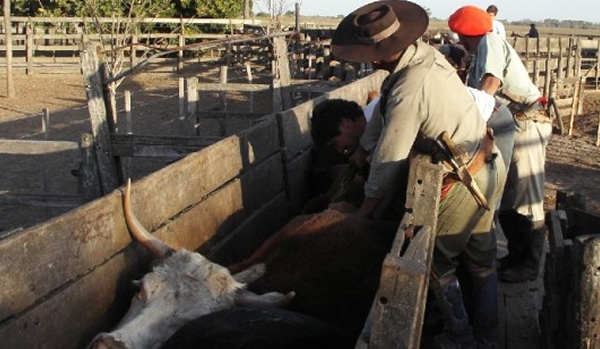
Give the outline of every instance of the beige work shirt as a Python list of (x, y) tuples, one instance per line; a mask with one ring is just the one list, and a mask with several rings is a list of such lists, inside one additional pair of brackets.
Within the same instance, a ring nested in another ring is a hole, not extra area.
[(434, 140), (445, 130), (454, 141), (472, 156), (477, 149), (486, 129), (485, 121), (480, 117), (477, 106), (458, 76), (455, 70), (436, 49), (422, 42), (417, 42), (407, 48), (394, 71), (383, 83), (382, 91), (391, 86), (387, 99), (384, 117), (380, 112), (378, 107), (361, 140), (361, 144), (366, 151), (374, 148), (369, 178), (365, 186), (365, 195), (374, 198), (382, 198), (396, 189), (401, 167), (405, 164), (411, 151), (429, 154), (435, 149)]

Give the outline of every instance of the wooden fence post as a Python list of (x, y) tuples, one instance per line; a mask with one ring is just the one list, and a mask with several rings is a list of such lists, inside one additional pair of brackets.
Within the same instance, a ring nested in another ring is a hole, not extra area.
[[(227, 91), (220, 91), (219, 93), (221, 106), (221, 110), (225, 112), (225, 113), (220, 121), (220, 134), (225, 137), (227, 133), (227, 112), (228, 108), (227, 99)], [(226, 85), (228, 80), (228, 65), (224, 66), (221, 66), (220, 73), (220, 81), (219, 79), (220, 84)]]
[[(126, 120), (126, 134), (129, 135), (133, 134), (132, 129), (133, 125), (132, 124), (132, 111), (131, 90), (124, 90), (124, 104)], [(131, 157), (126, 157), (124, 172), (125, 170), (125, 177), (131, 178), (132, 174), (131, 163)]]
[(564, 73), (564, 68), (563, 49), (563, 42), (562, 38), (559, 38), (559, 53), (558, 58), (557, 75), (557, 79), (559, 80), (566, 75)]
[(31, 22), (28, 22), (26, 28), (26, 60), (27, 64), (26, 73), (28, 75), (33, 73), (33, 64), (34, 42), (34, 38), (33, 27)]
[(102, 185), (100, 182), (98, 165), (95, 152), (94, 143), (94, 135), (87, 133), (81, 135), (80, 144), (79, 144), (81, 151), (81, 161), (79, 171), (79, 191), (82, 195), (85, 203), (91, 201), (102, 196)]
[[(251, 69), (250, 64), (251, 63), (247, 62), (245, 64), (247, 75), (247, 79), (249, 84), (251, 85), (253, 82), (253, 77)], [(254, 93), (255, 92), (251, 91), (249, 93), (249, 104), (251, 114), (253, 111), (254, 113)]]
[[(178, 36), (178, 46), (182, 48), (185, 44), (185, 24), (182, 17), (180, 20), (180, 24), (181, 32)], [(177, 53), (177, 72), (180, 73), (183, 69), (183, 62), (184, 58), (183, 54), (183, 50), (179, 50)]]
[(13, 56), (12, 47), (12, 32), (11, 11), (10, 0), (4, 0), (3, 12), (5, 33), (5, 43), (6, 51), (5, 55), (6, 63), (6, 73), (7, 93), (7, 97), (11, 98), (15, 98), (15, 91), (13, 78), (12, 71), (12, 60)]
[(597, 133), (596, 146), (600, 146), (600, 110), (599, 108), (598, 119), (598, 128)]
[(275, 37), (273, 40), (273, 48), (274, 60), (272, 64), (273, 74), (272, 86), (273, 96), (273, 112), (277, 112), (289, 109), (292, 107), (292, 100), (290, 90), (291, 79), (289, 67), (289, 61), (287, 55), (287, 44), (285, 38), (279, 37)]
[(102, 191), (102, 195), (106, 195), (116, 189), (119, 185), (117, 168), (117, 164), (111, 150), (110, 132), (104, 93), (102, 75), (97, 50), (100, 47), (91, 43), (87, 43), (80, 52), (82, 72), (85, 86), (93, 137), (92, 140), (96, 158)]
[[(44, 140), (46, 141), (50, 140), (50, 114), (48, 108), (44, 108), (42, 111), (42, 131), (44, 135)], [(48, 193), (49, 186), (48, 179), (48, 171), (49, 167), (47, 161), (47, 157), (43, 156), (42, 159), (43, 167), (43, 192), (44, 194)]]
[(598, 335), (600, 329), (600, 325), (597, 320), (600, 318), (600, 307), (598, 307), (598, 301), (600, 298), (600, 274), (597, 269), (600, 264), (600, 237), (597, 233), (592, 235), (586, 235), (575, 238), (572, 250), (574, 264), (572, 265), (577, 266), (574, 277), (574, 297), (572, 305), (575, 315), (576, 323), (572, 324), (573, 331), (567, 332), (575, 338), (568, 338), (567, 342), (575, 348), (598, 348), (600, 345), (600, 339)]
[[(406, 197), (406, 212), (399, 227), (390, 252), (383, 261), (379, 287), (365, 327), (358, 340), (355, 348), (368, 348), (372, 349), (387, 348), (420, 348), (422, 326), (424, 320), (428, 286), (436, 234), (440, 192), (442, 184), (443, 168), (442, 164), (433, 164), (429, 156), (418, 155), (411, 164)], [(405, 236), (411, 231), (415, 237), (407, 241)]]
[(181, 77), (179, 77), (178, 82), (178, 94), (179, 118), (180, 122), (184, 123), (185, 117), (185, 78)]
[(547, 98), (550, 99), (550, 87), (553, 74), (552, 73), (552, 60), (550, 57), (550, 53), (548, 53), (548, 56), (545, 62), (545, 66), (544, 83), (543, 95)]
[(569, 123), (569, 128), (568, 135), (572, 137), (572, 133), (574, 125), (575, 118), (578, 112), (581, 94), (581, 91), (584, 87), (585, 79), (584, 77), (580, 77), (578, 82), (576, 82), (572, 99), (570, 116)]
[(131, 39), (130, 60), (130, 66), (132, 67), (136, 65), (137, 61), (137, 49), (138, 39), (137, 26), (135, 30), (135, 31), (132, 35)]
[(191, 126), (191, 131), (187, 131), (194, 135), (198, 135), (199, 131), (198, 108), (198, 94), (197, 87), (198, 79), (195, 77), (191, 77), (186, 79), (187, 94), (187, 111), (186, 116), (187, 124)]

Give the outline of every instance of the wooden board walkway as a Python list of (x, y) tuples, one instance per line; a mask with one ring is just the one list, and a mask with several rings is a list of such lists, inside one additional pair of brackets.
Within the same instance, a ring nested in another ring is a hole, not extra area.
[[(529, 281), (521, 283), (508, 283), (499, 281), (498, 288), (499, 326), (498, 330), (499, 336), (499, 349), (531, 349), (540, 347), (540, 329), (538, 319), (542, 304), (544, 293), (544, 278), (543, 274), (545, 258), (541, 258), (540, 273), (535, 281)], [(498, 255), (502, 256), (506, 255), (506, 239), (501, 233), (498, 237)], [(544, 252), (548, 252), (547, 244)]]

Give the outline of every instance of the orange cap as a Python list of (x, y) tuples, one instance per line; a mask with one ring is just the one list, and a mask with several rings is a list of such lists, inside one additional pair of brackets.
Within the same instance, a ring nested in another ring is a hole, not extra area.
[(484, 35), (492, 30), (493, 21), (490, 15), (482, 9), (475, 6), (468, 5), (460, 8), (453, 13), (449, 18), (448, 23), (450, 29), (460, 35), (469, 36), (479, 36)]

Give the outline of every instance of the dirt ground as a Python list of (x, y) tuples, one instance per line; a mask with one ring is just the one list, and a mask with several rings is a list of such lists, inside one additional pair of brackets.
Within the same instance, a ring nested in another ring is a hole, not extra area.
[[(41, 74), (27, 75), (20, 73), (14, 75), (16, 97), (7, 99), (5, 74), (0, 74), (0, 134), (0, 139), (21, 140), (50, 140), (78, 142), (82, 133), (90, 131), (83, 79), (81, 75), (75, 72), (70, 74)], [(2, 195), (13, 194), (46, 194), (74, 196), (78, 194), (78, 180), (71, 172), (78, 167), (79, 155), (78, 151), (51, 152), (41, 155), (24, 155), (6, 154), (0, 150), (0, 161), (2, 168), (0, 175), (0, 236), (44, 221), (70, 209), (66, 207), (43, 208), (34, 206), (2, 204)], [(554, 135), (548, 148), (547, 163), (546, 203), (548, 208), (553, 208), (556, 190), (572, 191), (585, 195), (588, 211), (600, 214), (600, 148), (595, 146), (600, 108), (600, 93), (586, 93), (584, 114), (576, 118), (573, 137)], [(133, 133), (165, 135), (182, 134), (179, 119), (178, 88), (178, 75), (173, 72), (140, 73), (126, 80), (118, 91), (130, 90), (132, 95)], [(43, 111), (46, 107), (50, 112), (50, 132), (46, 136), (41, 130)], [(121, 131), (125, 129), (125, 119), (123, 115), (123, 101), (121, 97), (118, 101), (120, 111), (118, 123)], [(206, 104), (218, 102), (217, 96), (205, 96)], [(232, 95), (230, 108), (235, 108), (236, 98), (242, 101), (243, 97)], [(136, 159), (133, 166), (141, 166), (149, 161)], [(161, 161), (152, 165), (158, 168), (167, 164)], [(235, 70), (230, 76), (230, 81), (236, 82)], [(207, 127), (205, 132), (210, 136), (213, 128)], [(208, 73), (218, 75), (218, 71), (212, 71)]]

